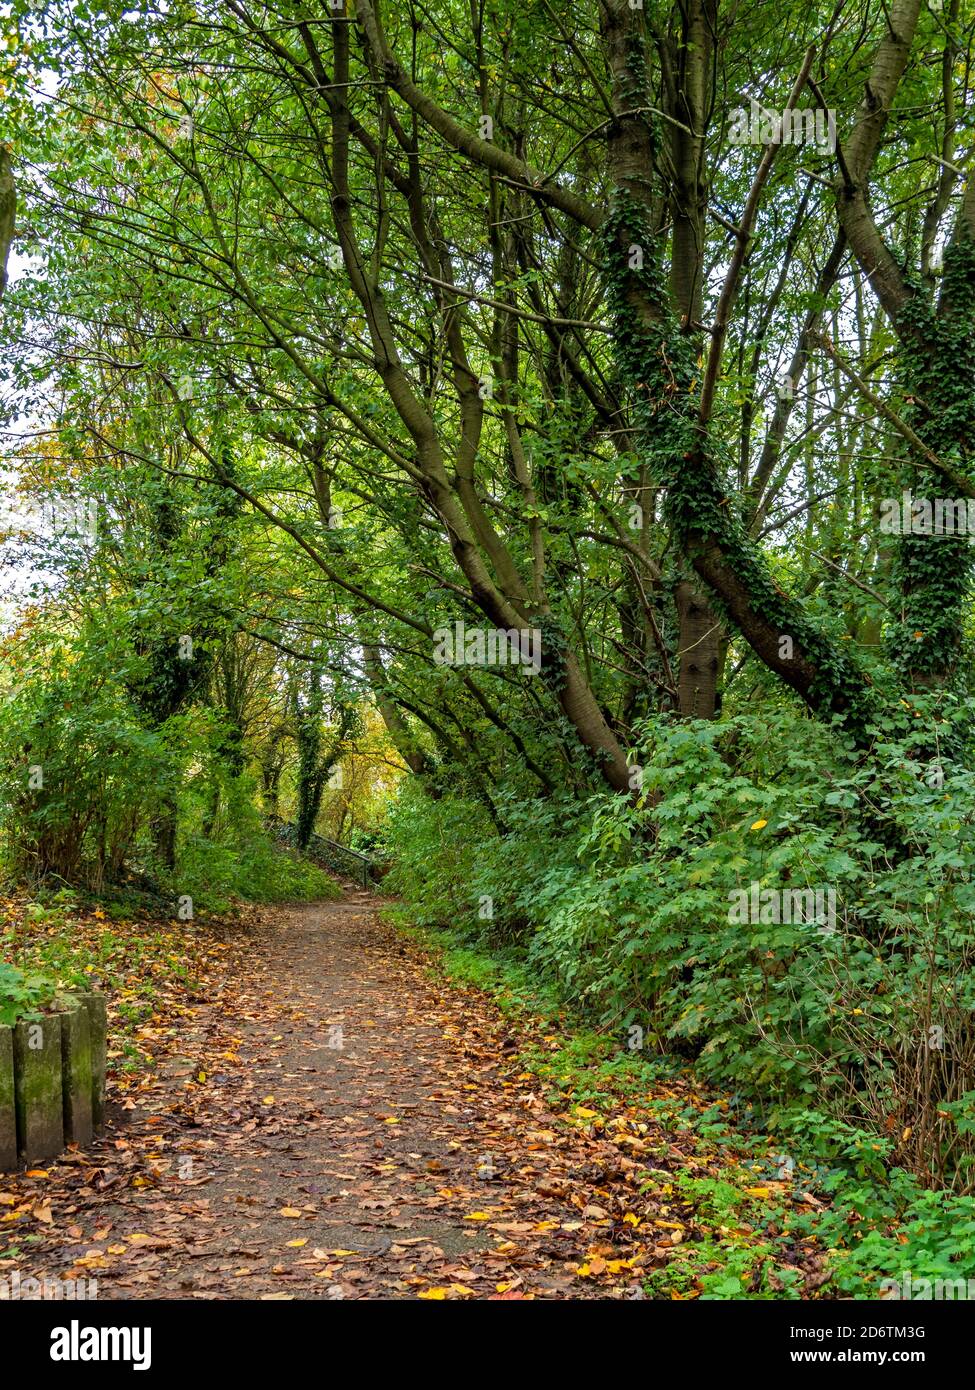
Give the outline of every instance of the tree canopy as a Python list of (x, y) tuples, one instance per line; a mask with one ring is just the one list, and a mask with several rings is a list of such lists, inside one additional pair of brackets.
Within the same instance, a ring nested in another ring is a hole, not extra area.
[[(107, 885), (130, 873), (193, 895), (207, 846), (248, 840), (263, 865), (265, 828), (383, 848), (398, 887), (430, 922), (459, 917), (474, 935), (518, 948), (607, 1026), (637, 1026), (795, 1126), (815, 1106), (881, 1140), (919, 1181), (964, 1195), (972, 1191), (972, 654), (971, 517), (975, 526), (975, 12), (962, 0), (847, 0), (775, 7), (764, 0), (470, 0), (177, 0), (13, 2), (8, 13), (0, 154), (0, 267), (17, 251), (2, 306), (10, 568), (32, 588), (7, 626), (0, 766), (8, 858), (18, 873)], [(826, 894), (830, 932), (786, 915), (764, 892)], [(925, 1050), (931, 1027), (952, 1043)]]

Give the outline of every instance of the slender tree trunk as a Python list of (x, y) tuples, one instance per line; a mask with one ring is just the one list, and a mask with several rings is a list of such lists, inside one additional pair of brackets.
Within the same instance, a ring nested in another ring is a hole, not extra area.
[(279, 786), (282, 769), (281, 765), (272, 759), (265, 758), (261, 764), (262, 790), (262, 802), (265, 815), (270, 819), (280, 820)]
[(713, 610), (696, 586), (686, 581), (677, 585), (675, 596), (679, 625), (679, 709), (682, 716), (707, 719), (714, 717), (718, 709), (718, 681), (720, 664), (721, 626)]
[[(710, 78), (717, 7), (713, 0), (690, 0), (680, 8), (680, 30), (663, 47), (664, 93), (671, 119), (666, 125), (673, 174), (670, 201), (672, 221), (670, 265), (671, 297), (685, 336), (699, 344), (705, 271), (707, 187), (705, 182), (706, 154), (704, 137), (711, 89)], [(720, 663), (721, 622), (705, 590), (684, 579), (674, 593), (678, 628), (679, 676), (679, 712), (686, 717), (713, 719), (718, 709), (717, 675)]]
[(16, 193), (12, 170), (12, 160), (10, 152), (0, 145), (0, 300), (2, 300), (7, 280), (6, 272), (10, 248), (15, 233), (16, 213)]
[[(364, 665), (376, 705), (393, 745), (400, 756), (415, 775), (422, 777), (430, 771), (429, 761), (413, 736), (408, 724), (389, 693), (389, 685), (378, 646), (364, 641), (362, 645)], [(436, 798), (441, 794), (427, 783), (427, 787)]]
[(211, 783), (205, 816), (201, 827), (204, 838), (211, 839), (219, 812), (220, 798), (220, 784), (215, 776)]
[(164, 868), (171, 872), (176, 868), (176, 848), (178, 817), (177, 807), (174, 799), (167, 795), (163, 799), (159, 811), (151, 823), (151, 829), (157, 855)]

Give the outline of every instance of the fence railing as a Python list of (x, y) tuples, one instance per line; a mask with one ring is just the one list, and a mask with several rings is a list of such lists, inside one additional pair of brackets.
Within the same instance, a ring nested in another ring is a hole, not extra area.
[[(325, 866), (354, 879), (367, 888), (375, 879), (375, 869), (372, 859), (364, 854), (329, 838), (313, 833), (306, 848), (306, 853), (322, 862)], [(293, 846), (297, 844), (296, 827), (293, 822), (277, 821), (274, 828), (279, 839)]]

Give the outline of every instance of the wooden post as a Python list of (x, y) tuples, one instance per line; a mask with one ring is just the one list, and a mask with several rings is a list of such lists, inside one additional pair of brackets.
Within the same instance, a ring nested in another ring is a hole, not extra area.
[(16, 1121), (20, 1161), (29, 1164), (55, 1157), (64, 1149), (61, 1043), (61, 1021), (58, 1015), (45, 1015), (36, 1020), (20, 1020), (13, 1029)]
[(13, 1037), (12, 1028), (0, 1025), (0, 1172), (16, 1170), (18, 1163), (14, 1073)]
[(95, 1132), (99, 1132), (104, 1128), (105, 1110), (105, 1089), (107, 1046), (107, 1008), (105, 995), (98, 992), (87, 992), (76, 996), (86, 1005), (89, 1015), (92, 1073), (92, 1122)]
[(61, 1015), (61, 1037), (64, 1135), (66, 1142), (83, 1146), (91, 1142), (93, 1131), (93, 1063), (89, 1009), (81, 999), (73, 1010)]

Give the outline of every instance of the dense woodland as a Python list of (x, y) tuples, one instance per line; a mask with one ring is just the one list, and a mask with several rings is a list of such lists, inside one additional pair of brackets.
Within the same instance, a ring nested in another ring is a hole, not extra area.
[(411, 921), (534, 980), (629, 1066), (691, 1065), (733, 1108), (856, 1210), (863, 1240), (840, 1239), (838, 1290), (862, 1296), (879, 1276), (975, 1275), (975, 681), (969, 516), (975, 521), (975, 15), (969, 0), (852, 0), (780, 5), (761, 0), (385, 0), (14, 1), (3, 24), (0, 237), (12, 245), (1, 312), (5, 427), (0, 782), (3, 871), (11, 885), (201, 907), (314, 896), (322, 877), (305, 857), (280, 849), (282, 826), (300, 852), (315, 832), (372, 854)]

